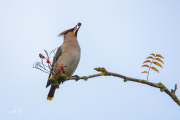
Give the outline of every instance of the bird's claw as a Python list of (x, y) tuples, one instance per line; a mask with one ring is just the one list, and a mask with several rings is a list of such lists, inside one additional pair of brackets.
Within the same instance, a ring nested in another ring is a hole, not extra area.
[(79, 80), (79, 76), (78, 75), (75, 75), (71, 77), (75, 77), (75, 80), (78, 81)]

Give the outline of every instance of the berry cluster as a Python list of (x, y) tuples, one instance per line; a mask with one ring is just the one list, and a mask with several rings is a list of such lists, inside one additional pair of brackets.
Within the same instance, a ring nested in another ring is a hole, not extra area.
[(61, 71), (62, 72), (65, 73), (64, 68), (65, 67), (67, 66), (60, 66), (60, 68), (58, 69), (58, 73), (59, 75)]
[[(65, 73), (64, 67), (67, 67), (65, 66), (60, 66), (58, 70), (58, 74), (62, 73), (60, 72)], [(39, 57), (42, 59), (46, 59), (46, 63), (50, 63), (50, 60), (45, 58), (44, 55), (40, 54), (39, 53)]]
[[(45, 58), (44, 55), (40, 54), (39, 53), (39, 57), (43, 59)], [(48, 59), (47, 58), (46, 63), (50, 63), (50, 60)]]

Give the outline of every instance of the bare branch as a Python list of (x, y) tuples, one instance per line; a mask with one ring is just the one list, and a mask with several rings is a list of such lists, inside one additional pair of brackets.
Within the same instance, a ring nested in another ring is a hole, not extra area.
[[(176, 95), (175, 96), (175, 92), (177, 88), (177, 84), (175, 84), (175, 89), (171, 92), (167, 89), (165, 85), (164, 86), (161, 82), (159, 83), (153, 83), (146, 80), (132, 78), (119, 74), (106, 71), (106, 69), (104, 68), (97, 67), (99, 68), (93, 68), (97, 71), (101, 72), (101, 73), (93, 75), (87, 76), (79, 77), (79, 79), (83, 79), (83, 80), (87, 81), (87, 79), (100, 76), (111, 76), (118, 77), (124, 79), (124, 83), (125, 82), (129, 81), (136, 82), (148, 85), (156, 88), (160, 88), (160, 91), (163, 92), (163, 91), (169, 95), (180, 107), (180, 101)], [(77, 78), (75, 77), (70, 77), (65, 81), (71, 80), (75, 80)]]
[(177, 84), (175, 84), (175, 89), (173, 89), (175, 90), (171, 89), (171, 93), (175, 94), (175, 93), (177, 89)]
[(47, 58), (48, 60), (49, 58), (49, 56), (47, 51), (45, 50), (44, 50), (46, 54)]
[[(43, 71), (43, 70), (39, 68), (35, 68), (38, 69), (44, 72), (49, 74), (49, 72)], [(34, 67), (33, 66), (33, 68), (34, 68)]]
[[(40, 70), (46, 73), (49, 73), (49, 71), (45, 70), (47, 71), (45, 71), (40, 68), (39, 67), (38, 63), (39, 64), (37, 61), (35, 64), (34, 63), (32, 68), (35, 68)], [(40, 66), (40, 67), (41, 67), (42, 66)]]
[[(175, 88), (173, 89), (171, 89), (171, 91), (167, 89), (165, 85), (160, 82), (161, 83), (153, 83), (146, 80), (139, 79), (133, 78), (128, 77), (120, 74), (109, 72), (104, 68), (97, 67), (99, 68), (93, 68), (97, 71), (101, 73), (97, 74), (91, 75), (90, 76), (86, 76), (78, 77), (78, 75), (76, 79), (76, 77), (70, 77), (65, 80), (65, 81), (72, 80), (83, 79), (83, 80), (87, 81), (87, 79), (100, 76), (111, 76), (118, 77), (124, 79), (124, 83), (125, 82), (129, 81), (136, 82), (148, 85), (156, 88), (160, 88), (160, 91), (163, 92), (163, 91), (169, 95), (180, 107), (180, 101), (176, 95), (175, 94), (175, 93), (177, 89), (177, 84), (175, 84)], [(54, 74), (55, 76), (60, 74), (59, 68), (58, 71), (54, 71), (54, 73), (52, 73), (53, 68), (54, 70), (58, 69), (56, 68), (61, 66), (56, 63), (56, 59), (53, 59), (53, 63), (51, 64), (52, 63), (48, 61), (48, 66), (47, 66), (43, 63), (43, 59), (42, 59), (41, 63), (39, 62), (34, 63), (33, 68), (39, 69), (40, 70), (46, 73), (50, 73), (49, 76), (50, 79), (51, 74)], [(51, 51), (49, 55), (46, 50), (44, 50), (46, 54), (47, 57), (44, 59), (49, 60), (50, 58), (51, 53), (56, 53), (53, 51), (57, 50), (55, 49)], [(45, 58), (43, 57), (45, 56), (41, 57), (41, 54), (39, 54), (41, 59), (42, 58)], [(47, 70), (46, 67), (49, 68), (50, 71)], [(65, 73), (65, 71), (62, 72)], [(66, 67), (65, 65), (64, 67)]]
[(49, 57), (53, 51), (54, 54), (55, 56), (55, 52), (54, 52), (56, 49), (56, 48), (50, 52)]

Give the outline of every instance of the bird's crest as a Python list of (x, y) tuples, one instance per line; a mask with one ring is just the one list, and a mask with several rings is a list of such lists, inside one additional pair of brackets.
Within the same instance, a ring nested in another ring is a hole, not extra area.
[(63, 35), (72, 30), (74, 30), (74, 28), (73, 28), (66, 30), (60, 33), (59, 36)]

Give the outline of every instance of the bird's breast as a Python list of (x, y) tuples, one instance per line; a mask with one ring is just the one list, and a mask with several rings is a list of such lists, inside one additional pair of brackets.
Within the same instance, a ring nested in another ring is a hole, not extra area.
[(64, 66), (64, 70), (66, 75), (69, 76), (71, 76), (73, 74), (77, 67), (80, 59), (80, 50), (76, 49), (72, 50), (65, 50), (59, 58), (56, 63), (57, 63), (57, 66), (60, 66), (57, 68), (55, 69), (57, 74), (58, 69), (61, 65), (62, 66)]

